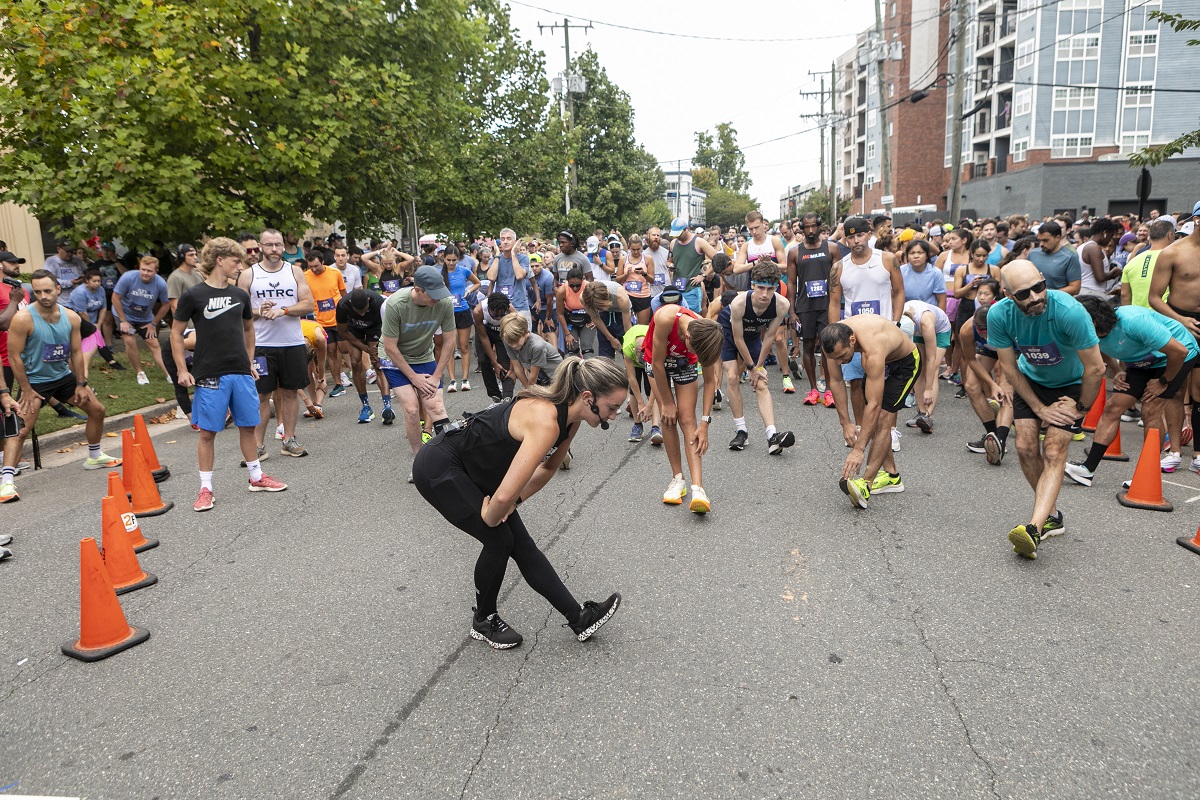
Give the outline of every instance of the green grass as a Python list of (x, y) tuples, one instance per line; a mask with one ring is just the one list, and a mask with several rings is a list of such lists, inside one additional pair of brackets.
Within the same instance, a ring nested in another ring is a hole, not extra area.
[[(157, 404), (161, 401), (174, 401), (173, 388), (148, 352), (142, 352), (143, 366), (151, 382), (148, 386), (137, 385), (136, 374), (129, 366), (128, 358), (122, 353), (116, 353), (114, 358), (128, 368), (124, 371), (110, 369), (99, 355), (93, 358), (89, 371), (89, 383), (101, 403), (105, 406), (107, 417)], [(68, 418), (59, 417), (55, 411), (44, 406), (39, 415), (36, 427), (39, 436), (78, 425), (82, 436), (83, 422)]]

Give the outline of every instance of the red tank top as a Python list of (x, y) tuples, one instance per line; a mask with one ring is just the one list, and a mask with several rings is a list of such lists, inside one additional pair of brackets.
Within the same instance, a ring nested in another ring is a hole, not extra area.
[[(699, 315), (687, 308), (678, 307), (668, 338), (668, 348), (667, 357), (681, 359), (686, 357), (688, 365), (697, 363), (698, 359), (696, 355), (690, 351), (679, 335), (679, 318), (685, 315), (693, 319), (698, 319)], [(645, 360), (649, 365), (653, 359), (653, 342), (657, 313), (651, 319), (644, 341), (643, 350)]]

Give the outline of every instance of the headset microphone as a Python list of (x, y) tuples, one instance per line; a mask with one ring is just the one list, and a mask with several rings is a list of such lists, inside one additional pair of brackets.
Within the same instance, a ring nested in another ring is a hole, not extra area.
[[(609, 421), (601, 419), (600, 422), (601, 429), (605, 431), (609, 430), (610, 426)], [(597, 415), (598, 419), (600, 416), (600, 411), (597, 404), (593, 402), (591, 405), (591, 409), (593, 413)]]

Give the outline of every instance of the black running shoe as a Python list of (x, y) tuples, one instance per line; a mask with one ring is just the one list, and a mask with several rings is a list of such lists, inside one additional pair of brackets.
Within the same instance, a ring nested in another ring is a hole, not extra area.
[(960, 387), (955, 393), (954, 396), (957, 399), (962, 399), (968, 396), (965, 388)]
[(602, 603), (591, 601), (585, 602), (577, 617), (575, 622), (568, 623), (576, 635), (579, 641), (583, 642), (590, 638), (598, 629), (608, 621), (617, 610), (621, 601), (620, 593), (615, 593)]
[(112, 369), (121, 371), (125, 371), (127, 368), (119, 362), (114, 361), (107, 364)]
[(971, 452), (979, 454), (986, 452), (985, 442), (985, 438), (974, 441), (970, 441), (966, 444), (966, 448)]
[(770, 353), (764, 361), (764, 366), (774, 366), (778, 364), (778, 360), (774, 353)]
[(789, 431), (778, 432), (771, 436), (768, 441), (768, 453), (771, 455), (777, 455), (782, 453), (783, 449), (792, 447), (796, 441), (793, 432)]
[(481, 617), (477, 610), (473, 609), (474, 613), (472, 627), (470, 634), (471, 638), (487, 642), (493, 649), (510, 649), (520, 645), (523, 641), (523, 637), (509, 626), (495, 613), (485, 617)]
[(801, 370), (800, 366), (797, 359), (789, 359), (788, 365), (792, 375), (795, 380), (801, 380), (803, 376)]
[(734, 438), (729, 442), (729, 449), (739, 451), (744, 450), (748, 437), (747, 431), (743, 430), (738, 430), (735, 434)]

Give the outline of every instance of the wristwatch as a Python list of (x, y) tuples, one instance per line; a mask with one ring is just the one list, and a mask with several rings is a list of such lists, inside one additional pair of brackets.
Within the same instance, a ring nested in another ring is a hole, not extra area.
[(1082, 402), (1077, 400), (1075, 404), (1076, 408), (1078, 412), (1083, 412), (1087, 409)]
[(700, 421), (704, 422), (711, 425), (713, 417), (710, 415), (704, 415), (700, 417)]
[(77, 386), (80, 387), (88, 387), (89, 385), (88, 381), (86, 380), (80, 380), (82, 381), (77, 381)]

